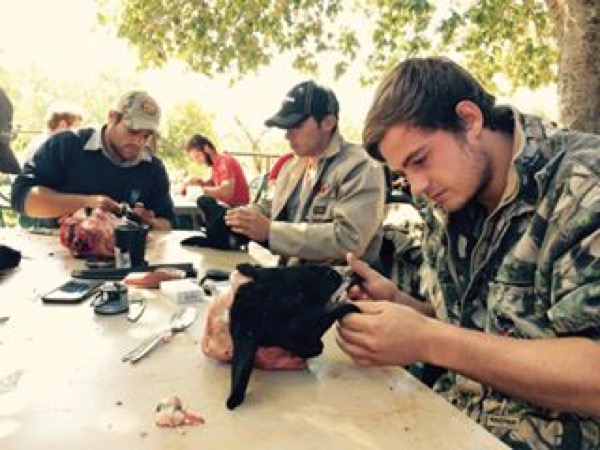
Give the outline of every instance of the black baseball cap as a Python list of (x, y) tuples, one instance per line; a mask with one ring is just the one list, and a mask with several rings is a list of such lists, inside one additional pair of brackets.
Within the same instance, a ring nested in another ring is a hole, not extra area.
[(265, 122), (265, 126), (286, 129), (294, 128), (307, 118), (311, 116), (322, 118), (330, 114), (338, 115), (339, 111), (339, 104), (335, 95), (331, 90), (321, 86), (310, 80), (301, 83), (292, 88), (287, 94), (279, 111)]
[(20, 167), (10, 146), (10, 141), (12, 137), (12, 130), (13, 108), (9, 99), (4, 90), (0, 87), (0, 172), (4, 173), (17, 174), (20, 172)]

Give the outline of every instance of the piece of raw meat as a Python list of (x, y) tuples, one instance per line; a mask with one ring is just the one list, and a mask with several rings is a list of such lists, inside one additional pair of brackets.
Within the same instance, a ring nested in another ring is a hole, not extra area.
[(87, 257), (91, 256), (100, 257), (109, 257), (114, 255), (114, 230), (117, 225), (124, 223), (124, 219), (118, 218), (111, 213), (100, 209), (96, 209), (90, 212), (82, 208), (70, 216), (61, 218), (60, 225), (60, 240), (61, 244), (70, 250), (71, 254), (75, 257)]
[(123, 281), (129, 286), (141, 288), (158, 288), (161, 282), (178, 279), (184, 279), (186, 276), (186, 272), (182, 270), (171, 268), (159, 268), (155, 270), (147, 272), (133, 272), (128, 274)]

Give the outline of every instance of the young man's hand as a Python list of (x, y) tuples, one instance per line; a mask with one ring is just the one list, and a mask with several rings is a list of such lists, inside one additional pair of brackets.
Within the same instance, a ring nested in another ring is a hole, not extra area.
[(369, 301), (362, 301), (356, 304), (361, 309), (361, 313), (354, 313), (346, 315), (337, 326), (337, 336), (336, 340), (341, 349), (353, 359), (357, 364), (365, 366), (382, 365), (399, 365), (404, 366), (414, 362), (423, 360), (426, 354), (426, 348), (428, 332), (435, 321), (424, 316), (412, 308), (386, 301), (373, 302)]
[(161, 218), (156, 216), (153, 210), (146, 209), (144, 204), (140, 202), (136, 202), (132, 211), (136, 214), (141, 218), (142, 222), (150, 226), (152, 229), (160, 231), (166, 231), (172, 228), (170, 223), (167, 219)]
[(348, 291), (348, 295), (351, 300), (385, 300), (389, 301), (413, 308), (420, 313), (430, 317), (434, 317), (434, 312), (429, 302), (424, 302), (417, 300), (406, 293), (398, 289), (394, 282), (393, 282), (371, 268), (365, 263), (349, 253), (347, 256), (347, 263), (353, 271), (361, 280), (359, 284), (351, 287)]
[(346, 257), (348, 264), (354, 273), (358, 275), (361, 279), (360, 283), (351, 287), (348, 292), (349, 296), (352, 300), (388, 300), (393, 301), (400, 293), (393, 282), (369, 267), (367, 264), (357, 258), (349, 252)]
[(108, 196), (102, 195), (86, 195), (84, 202), (86, 207), (94, 209), (99, 208), (105, 211), (114, 213), (118, 213), (121, 209), (121, 205)]
[(226, 224), (235, 232), (244, 235), (257, 242), (268, 242), (270, 226), (270, 219), (259, 212), (255, 210), (242, 207), (227, 211), (225, 218)]

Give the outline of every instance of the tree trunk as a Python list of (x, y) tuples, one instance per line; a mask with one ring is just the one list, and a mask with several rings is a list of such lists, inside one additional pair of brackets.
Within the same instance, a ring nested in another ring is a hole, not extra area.
[(559, 108), (561, 125), (576, 130), (600, 134), (600, 0), (545, 0), (553, 16), (555, 24), (555, 30), (559, 51), (558, 72)]

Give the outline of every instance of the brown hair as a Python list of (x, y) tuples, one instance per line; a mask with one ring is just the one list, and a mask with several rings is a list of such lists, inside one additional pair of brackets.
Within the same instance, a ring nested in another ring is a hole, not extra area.
[(189, 140), (186, 146), (186, 151), (193, 149), (200, 151), (205, 155), (206, 162), (210, 167), (212, 164), (212, 160), (211, 155), (204, 151), (204, 147), (205, 145), (209, 146), (212, 150), (217, 151), (214, 145), (208, 138), (204, 136), (199, 134), (194, 134)]
[(68, 128), (72, 127), (77, 121), (83, 121), (83, 114), (81, 109), (78, 105), (67, 102), (56, 102), (49, 107), (46, 124), (48, 129), (52, 132), (56, 130), (63, 120)]
[(82, 119), (81, 115), (70, 113), (53, 113), (47, 122), (47, 126), (49, 130), (54, 131), (59, 125), (61, 121), (65, 121), (68, 127), (71, 127), (77, 121)]
[(463, 100), (469, 100), (476, 104), (482, 112), (485, 126), (493, 129), (493, 122), (495, 97), (486, 91), (473, 75), (450, 59), (431, 57), (429, 58), (411, 58), (402, 62), (386, 75), (377, 89), (371, 106), (366, 116), (363, 134), (363, 144), (371, 156), (382, 160), (378, 147), (386, 132), (393, 125), (404, 124), (430, 130), (441, 129), (456, 133), (464, 131), (463, 124), (455, 109), (456, 105)]

